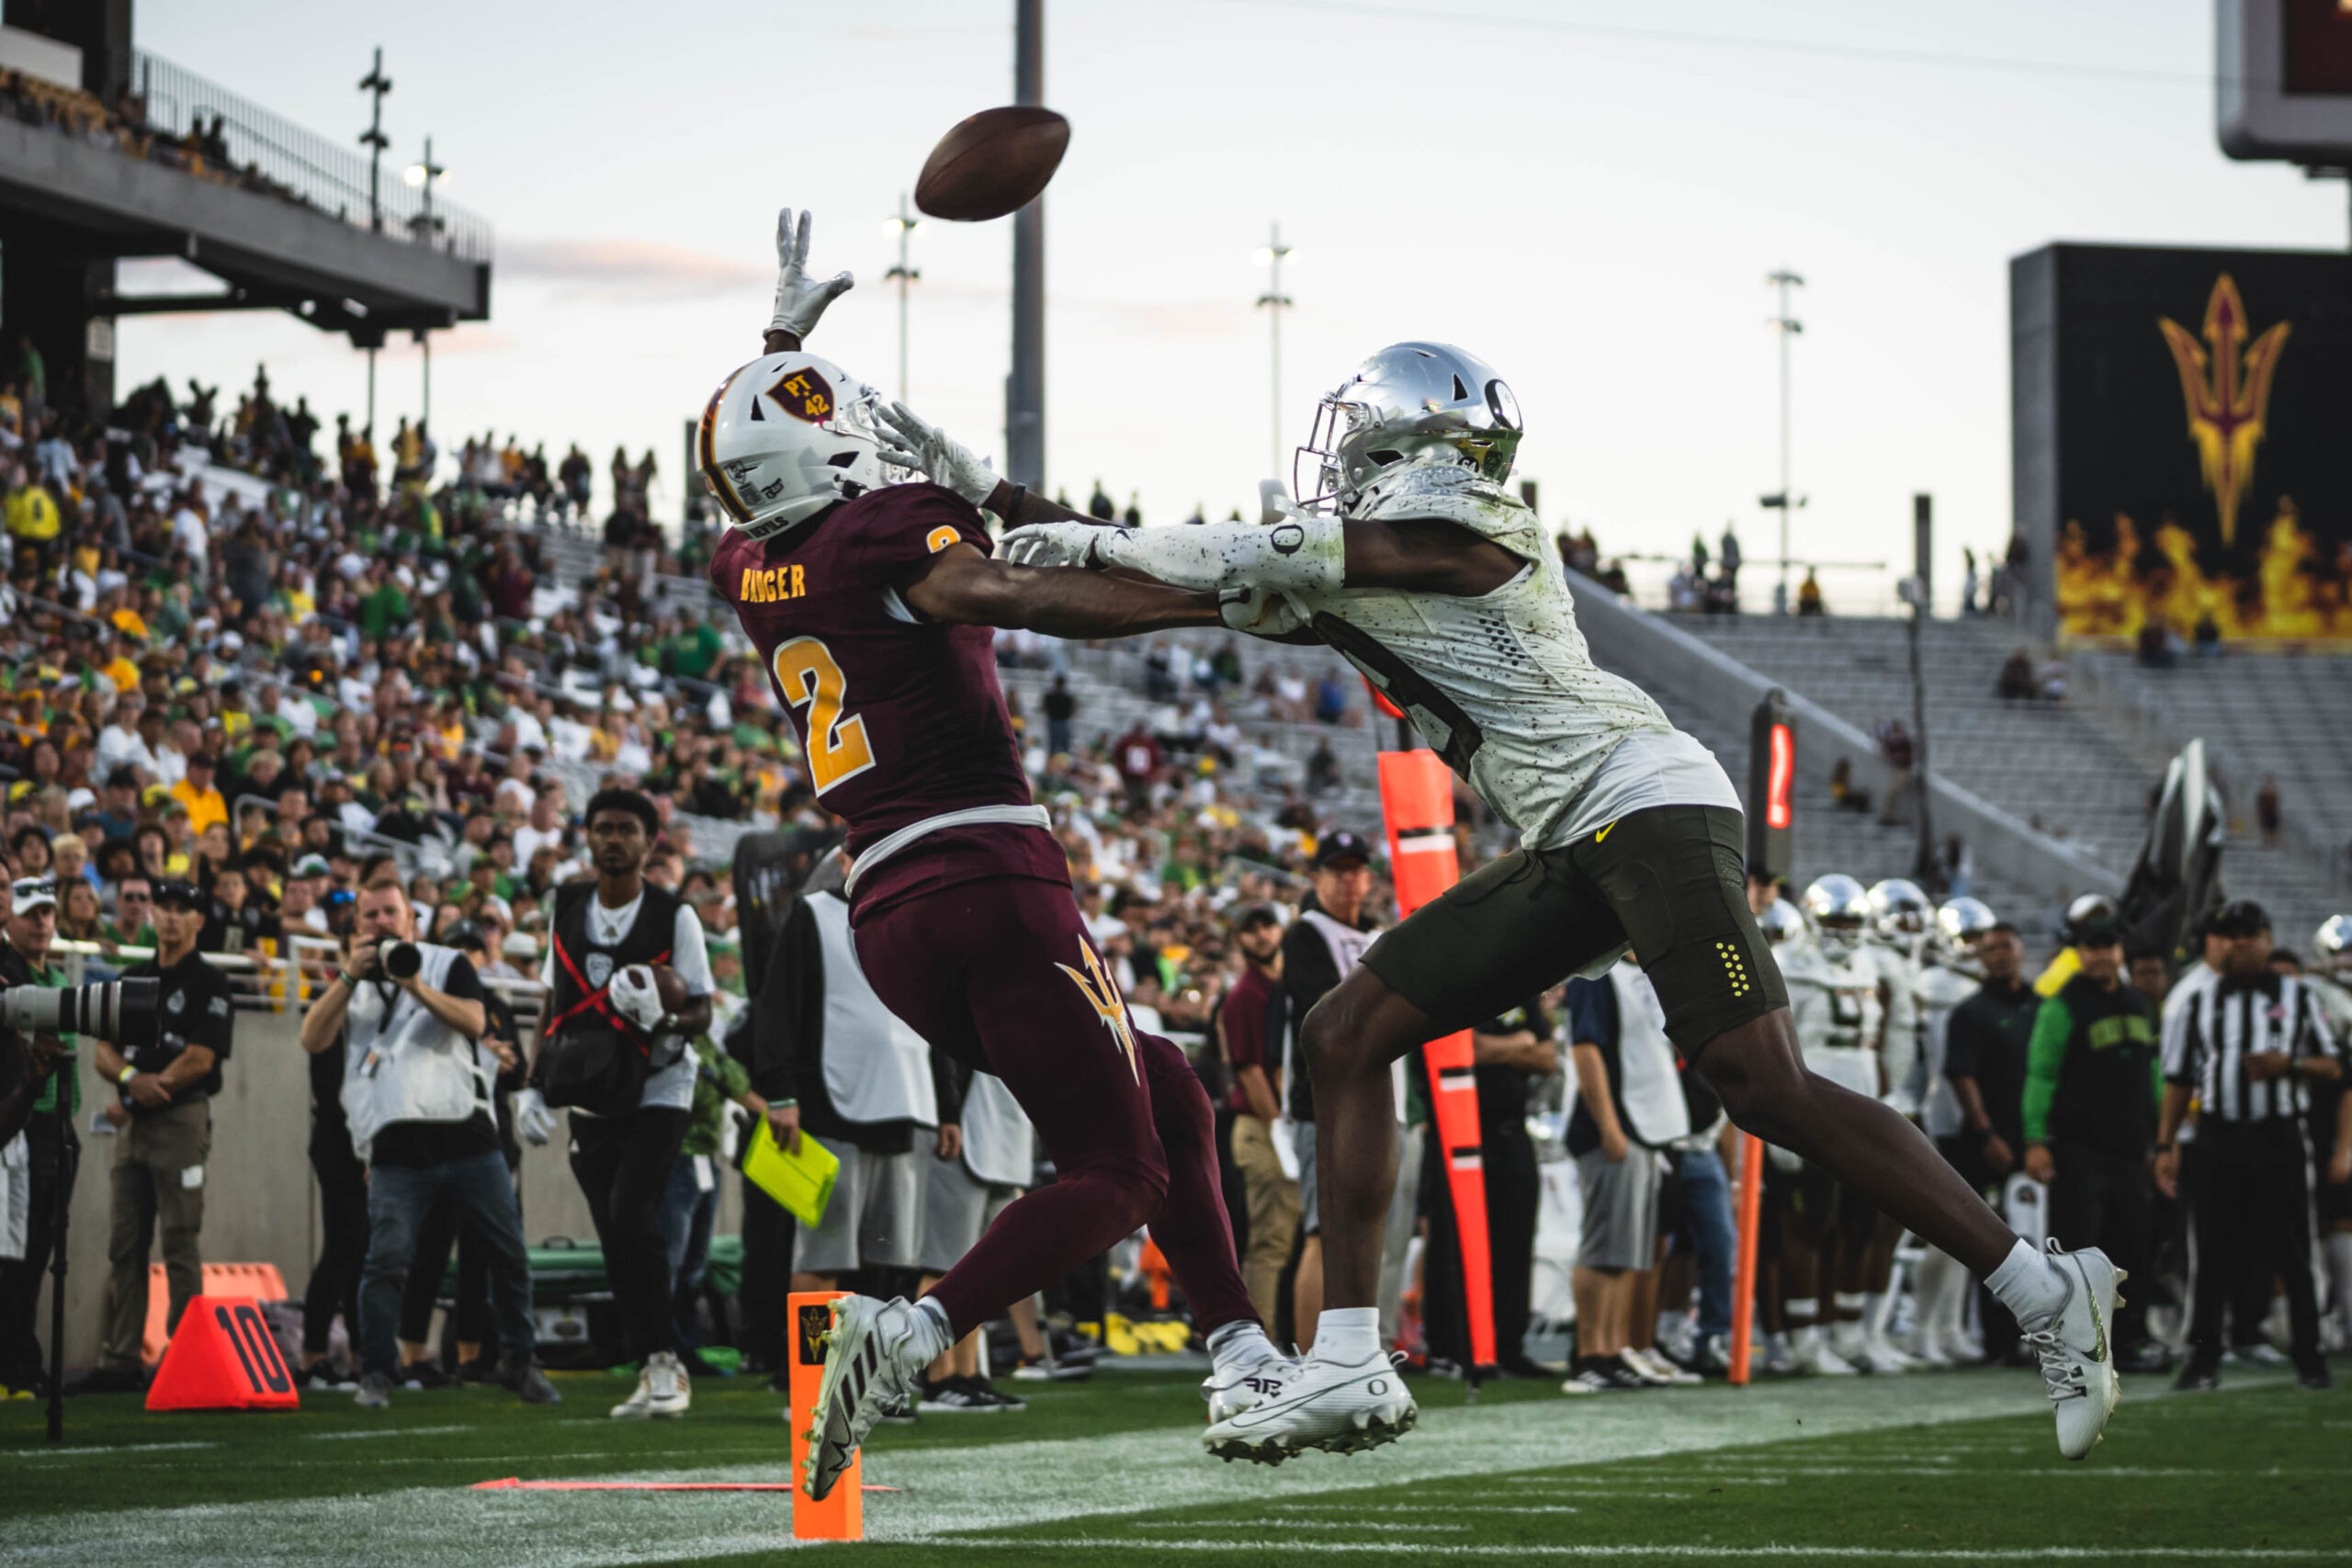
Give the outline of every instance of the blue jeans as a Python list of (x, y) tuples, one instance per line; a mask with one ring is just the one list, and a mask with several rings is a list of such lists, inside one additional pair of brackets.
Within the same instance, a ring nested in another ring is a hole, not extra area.
[(718, 1201), (717, 1161), (713, 1156), (714, 1180), (709, 1191), (701, 1190), (695, 1176), (695, 1156), (681, 1154), (672, 1167), (662, 1202), (660, 1221), (665, 1245), (679, 1345), (682, 1349), (700, 1348), (688, 1332), (692, 1291), (699, 1285), (707, 1270), (709, 1245)]
[(1700, 1288), (1699, 1331), (1702, 1337), (1730, 1333), (1736, 1244), (1736, 1228), (1729, 1198), (1729, 1181), (1717, 1150), (1712, 1146), (1680, 1152), (1679, 1162), (1687, 1220), (1696, 1242), (1695, 1261)]
[(397, 1337), (403, 1291), (419, 1234), (436, 1201), (447, 1199), (458, 1225), (482, 1247), (502, 1359), (528, 1359), (533, 1349), (532, 1281), (512, 1176), (501, 1153), (493, 1150), (429, 1168), (372, 1167), (368, 1180), (368, 1250), (360, 1288), (360, 1348), (363, 1372), (396, 1373), (399, 1367)]

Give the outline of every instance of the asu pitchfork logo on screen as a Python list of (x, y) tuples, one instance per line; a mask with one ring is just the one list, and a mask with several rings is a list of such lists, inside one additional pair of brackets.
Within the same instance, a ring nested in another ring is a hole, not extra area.
[(2198, 447), (2205, 487), (2215, 495), (2222, 543), (2233, 544), (2238, 506), (2253, 477), (2256, 447), (2263, 436), (2271, 384), (2290, 327), (2284, 321), (2274, 324), (2242, 350), (2248, 330), (2245, 309), (2232, 276), (2223, 272), (2215, 282), (2206, 308), (2201, 333), (2210, 352), (2189, 330), (2167, 317), (2158, 321), (2181, 378), (2191, 436)]
[(1131, 1024), (1119, 988), (1091, 944), (1080, 937), (1080, 948), (1086, 974), (1063, 963), (1056, 964), (1078, 986), (1126, 1056), (1133, 1078), (1139, 1084), (1140, 1077)]

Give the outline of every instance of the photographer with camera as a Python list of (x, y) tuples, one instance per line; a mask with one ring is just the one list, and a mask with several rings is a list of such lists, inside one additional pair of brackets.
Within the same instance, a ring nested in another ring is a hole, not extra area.
[[(73, 1037), (0, 1030), (0, 1145), (23, 1138), (26, 1160), (20, 1178), (28, 1188), (23, 1255), (0, 1261), (0, 1385), (14, 1393), (33, 1393), (43, 1385), (43, 1357), (35, 1331), (41, 1280), (61, 1239), (56, 1227), (61, 1182), (71, 1188), (76, 1143), (71, 1122), (81, 1102)], [(0, 984), (62, 987), (66, 976), (47, 963), (55, 923), (56, 892), (53, 880), (29, 876), (13, 883), (6, 944), (0, 944)], [(68, 1099), (62, 1115), (57, 1101), (62, 1086)]]
[[(517, 1126), (535, 1145), (546, 1142), (556, 1130), (550, 1106), (571, 1106), (570, 1163), (587, 1200), (628, 1340), (625, 1353), (643, 1363), (638, 1389), (610, 1414), (617, 1419), (680, 1416), (691, 1404), (687, 1375), (677, 1353), (669, 1251), (661, 1214), (691, 1117), (698, 1064), (687, 1043), (710, 1028), (713, 984), (700, 919), (684, 901), (642, 875), (660, 822), (650, 799), (636, 790), (605, 787), (589, 800), (585, 821), (597, 880), (559, 887), (541, 979), (548, 986), (548, 1020), (527, 1089), (515, 1104)], [(664, 1004), (654, 969), (669, 965), (684, 993), (673, 1014)]]
[(344, 964), (302, 1021), (301, 1044), (313, 1055), (342, 1044), (346, 1056), (342, 1100), (356, 1153), (368, 1164), (369, 1239), (360, 1293), (361, 1384), (355, 1402), (361, 1408), (384, 1408), (399, 1365), (397, 1337), (402, 1292), (419, 1232), (436, 1202), (446, 1199), (483, 1247), (501, 1349), (493, 1379), (530, 1404), (558, 1404), (561, 1398), (534, 1363), (530, 1273), (516, 1196), (491, 1111), (499, 1060), (479, 1043), (488, 1024), (484, 988), (471, 964), (454, 949), (413, 941), (413, 911), (397, 880), (386, 879), (360, 891)]
[(155, 888), (153, 914), (157, 942), (154, 957), (129, 970), (128, 977), (155, 979), (163, 1025), (156, 1043), (126, 1050), (103, 1041), (95, 1043), (95, 1065), (119, 1097), (105, 1112), (118, 1130), (110, 1175), (109, 1280), (101, 1364), (82, 1385), (85, 1392), (134, 1392), (144, 1385), (141, 1355), (149, 1308), (149, 1255), (159, 1227), (170, 1299), (168, 1328), (175, 1330), (188, 1302), (202, 1292), (202, 1268), (198, 1237), (203, 1219), (205, 1167), (211, 1138), (210, 1098), (221, 1089), (221, 1065), (232, 1053), (234, 1005), (228, 980), (198, 954), (208, 900), (192, 883), (167, 879)]

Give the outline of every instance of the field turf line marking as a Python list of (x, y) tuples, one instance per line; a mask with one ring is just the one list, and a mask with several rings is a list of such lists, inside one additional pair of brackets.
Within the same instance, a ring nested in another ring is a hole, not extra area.
[(6, 1457), (22, 1460), (79, 1458), (108, 1455), (209, 1450), (221, 1446), (214, 1441), (190, 1440), (184, 1441), (103, 1446), (51, 1446), (0, 1450)]
[(304, 1439), (312, 1441), (397, 1438), (461, 1433), (478, 1430), (475, 1427), (458, 1425), (408, 1427), (363, 1428), (303, 1434)]
[[(1611, 1543), (1518, 1545), (1422, 1542), (1317, 1542), (1310, 1550), (1321, 1554), (1410, 1555), (1466, 1558), (1783, 1560), (1788, 1559), (1849, 1559), (1884, 1562), (2046, 1561), (2050, 1562), (2190, 1561), (2243, 1562), (2288, 1561), (2352, 1561), (2352, 1549), (2291, 1549), (2204, 1547), (2025, 1548), (2003, 1547), (1933, 1549), (1784, 1544), (1753, 1547), (1688, 1544), (1652, 1545)], [(1131, 1550), (1143, 1545), (1162, 1551), (1214, 1552), (1262, 1551), (1276, 1560), (1301, 1548), (1297, 1542), (1279, 1540), (1235, 1540), (1136, 1536), (1128, 1538), (995, 1540), (967, 1537), (936, 1537), (941, 1545), (1002, 1550)]]

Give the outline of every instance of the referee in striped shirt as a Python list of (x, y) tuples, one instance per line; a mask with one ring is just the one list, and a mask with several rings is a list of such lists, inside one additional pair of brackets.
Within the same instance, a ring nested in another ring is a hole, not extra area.
[[(2333, 1036), (2315, 995), (2301, 978), (2272, 972), (2269, 919), (2258, 905), (2239, 899), (2217, 910), (2208, 929), (2221, 940), (2219, 980), (2190, 1004), (2183, 1026), (2166, 1034), (2164, 1066), (2166, 1087), (2159, 1124), (2155, 1179), (2168, 1196), (2177, 1193), (2177, 1134), (2194, 1097), (2198, 1104), (2198, 1179), (2192, 1199), (2198, 1247), (2190, 1358), (2176, 1386), (2183, 1390), (2217, 1387), (2223, 1302), (2251, 1271), (2276, 1272), (2287, 1290), (2295, 1363), (2304, 1387), (2318, 1390), (2333, 1386), (2321, 1349), (2312, 1260), (2311, 1149), (2304, 1119), (2313, 1082), (2335, 1083), (2343, 1077), (2343, 1047)], [(2352, 1096), (2341, 1101), (2325, 1179), (2341, 1180), (2352, 1168)]]

